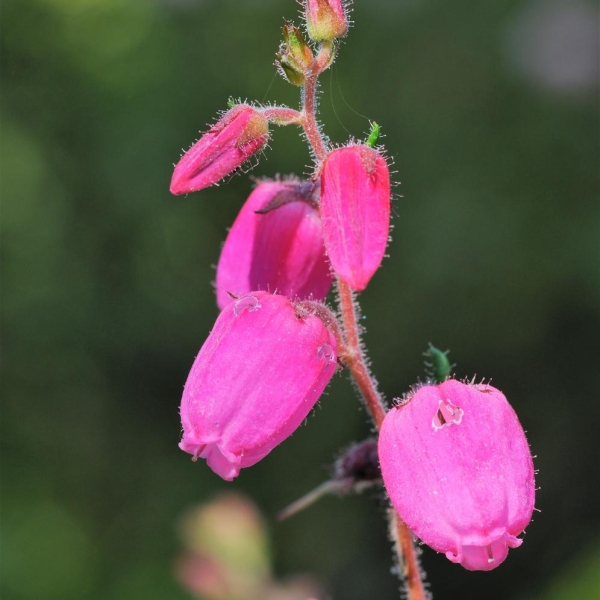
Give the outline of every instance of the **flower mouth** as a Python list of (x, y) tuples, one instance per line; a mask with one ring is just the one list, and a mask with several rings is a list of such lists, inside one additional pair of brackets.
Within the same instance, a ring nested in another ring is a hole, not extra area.
[(223, 450), (218, 443), (207, 444), (199, 457), (206, 459), (208, 466), (217, 474), (227, 481), (231, 481), (240, 474), (241, 462), (241, 457), (232, 453)]
[(486, 571), (494, 569), (498, 566), (506, 559), (509, 548), (515, 548), (521, 545), (522, 540), (511, 535), (504, 531), (501, 535), (493, 539), (484, 540), (482, 544), (471, 544), (459, 545), (459, 550), (457, 553), (451, 552), (446, 552), (446, 557), (453, 562), (458, 563), (468, 570), (479, 570)]
[(200, 443), (184, 435), (179, 445), (180, 449), (192, 455), (192, 461), (196, 462), (200, 458), (206, 460), (209, 467), (226, 481), (231, 481), (238, 476), (241, 466), (241, 457), (233, 453), (225, 451), (221, 447), (221, 440), (205, 443)]

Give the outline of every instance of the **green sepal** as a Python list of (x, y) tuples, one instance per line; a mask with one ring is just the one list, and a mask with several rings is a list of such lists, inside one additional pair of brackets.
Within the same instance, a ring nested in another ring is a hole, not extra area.
[(377, 142), (380, 134), (380, 126), (375, 122), (371, 122), (371, 130), (369, 136), (367, 140), (366, 145), (373, 148)]
[(429, 343), (429, 348), (424, 354), (429, 360), (424, 364), (428, 367), (433, 378), (438, 383), (443, 383), (450, 375), (453, 366), (448, 359), (448, 355), (449, 351), (442, 351), (430, 344)]
[(277, 65), (280, 69), (281, 74), (291, 83), (298, 86), (304, 85), (305, 80), (305, 74), (312, 65), (314, 58), (311, 49), (304, 39), (299, 28), (289, 22), (285, 22), (283, 29), (283, 41), (276, 56), (277, 60)]
[(305, 83), (305, 78), (304, 74), (296, 69), (294, 65), (289, 63), (278, 55), (278, 65), (280, 69), (280, 73), (292, 84), (297, 86), (301, 86)]

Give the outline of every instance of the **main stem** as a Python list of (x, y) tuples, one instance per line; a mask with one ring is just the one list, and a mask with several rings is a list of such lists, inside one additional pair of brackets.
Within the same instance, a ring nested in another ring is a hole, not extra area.
[(348, 284), (337, 276), (337, 286), (339, 301), (339, 306), (345, 337), (345, 353), (342, 359), (350, 370), (371, 416), (378, 430), (380, 429), (386, 413), (386, 409), (382, 397), (378, 391), (375, 383), (367, 368), (360, 338), (360, 328), (357, 318), (357, 307), (355, 303), (354, 295)]
[[(376, 426), (379, 431), (386, 413), (385, 405), (374, 380), (368, 370), (363, 353), (355, 301), (352, 291), (346, 282), (337, 276), (337, 285), (345, 344), (343, 360), (349, 369)], [(319, 166), (325, 160), (328, 151), (326, 143), (320, 132), (316, 117), (316, 93), (318, 76), (331, 64), (335, 49), (332, 43), (324, 42), (308, 74), (306, 74), (303, 89), (303, 103), (300, 122)], [(411, 531), (397, 514), (391, 511), (390, 526), (390, 533), (394, 539), (400, 567), (400, 573), (404, 578), (409, 600), (425, 600), (426, 596)]]
[(327, 146), (321, 134), (316, 118), (316, 93), (318, 77), (329, 65), (332, 59), (334, 50), (332, 43), (323, 44), (311, 67), (310, 72), (306, 74), (302, 97), (303, 104), (301, 113), (302, 117), (301, 123), (308, 141), (319, 164), (324, 160), (327, 154)]
[[(350, 370), (378, 430), (380, 430), (386, 412), (384, 404), (375, 382), (369, 372), (365, 362), (360, 335), (360, 328), (357, 321), (357, 313), (353, 293), (348, 284), (338, 277), (337, 284), (342, 321), (346, 344), (344, 360)], [(393, 538), (399, 563), (400, 573), (405, 581), (409, 600), (425, 600), (426, 596), (420, 570), (412, 533), (400, 517), (390, 510), (390, 534)]]

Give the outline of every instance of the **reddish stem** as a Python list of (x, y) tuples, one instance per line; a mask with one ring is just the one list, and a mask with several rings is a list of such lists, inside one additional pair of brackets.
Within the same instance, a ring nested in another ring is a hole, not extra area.
[(359, 326), (357, 320), (357, 313), (354, 301), (353, 293), (348, 284), (338, 277), (337, 284), (339, 299), (339, 306), (346, 339), (346, 354), (341, 357), (350, 370), (378, 430), (380, 429), (386, 413), (386, 409), (381, 396), (377, 389), (376, 385), (367, 368), (360, 338)]
[(393, 537), (395, 541), (397, 554), (401, 573), (406, 583), (406, 589), (409, 600), (426, 600), (428, 597), (425, 591), (416, 552), (414, 545), (412, 532), (394, 511), (390, 509), (390, 533)]
[(278, 125), (298, 124), (302, 124), (303, 116), (301, 112), (284, 106), (269, 106), (261, 110), (264, 117)]
[(320, 164), (324, 160), (328, 153), (327, 146), (319, 128), (316, 118), (316, 94), (318, 75), (330, 65), (333, 57), (334, 47), (330, 42), (329, 44), (323, 44), (308, 73), (305, 74), (305, 82), (303, 88), (302, 124), (305, 134), (317, 160)]
[[(348, 284), (338, 277), (337, 284), (339, 299), (339, 304), (346, 341), (345, 354), (342, 359), (350, 370), (367, 406), (369, 412), (379, 431), (386, 413), (385, 405), (376, 385), (367, 368), (363, 352), (353, 293)], [(399, 515), (392, 510), (390, 517), (390, 535), (394, 538), (400, 569), (405, 581), (408, 600), (425, 600), (426, 596), (423, 584), (412, 533)]]
[[(368, 410), (379, 431), (386, 413), (385, 405), (374, 380), (371, 376), (365, 362), (353, 294), (348, 284), (338, 277), (337, 284), (345, 344), (342, 359), (348, 367), (362, 395)], [(316, 87), (319, 74), (329, 67), (333, 59), (335, 49), (332, 43), (323, 43), (309, 72), (305, 76), (305, 82), (303, 88), (302, 126), (309, 143), (319, 164), (326, 158), (328, 152), (326, 143), (320, 131), (316, 118)], [(397, 514), (391, 510), (390, 526), (391, 534), (394, 539), (402, 573), (406, 582), (406, 590), (408, 594), (408, 600), (426, 600), (416, 552), (412, 539), (412, 533)]]

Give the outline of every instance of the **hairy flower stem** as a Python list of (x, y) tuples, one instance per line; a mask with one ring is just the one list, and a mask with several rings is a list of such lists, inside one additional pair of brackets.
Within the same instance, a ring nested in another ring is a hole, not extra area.
[(303, 116), (299, 111), (283, 106), (268, 106), (261, 110), (262, 115), (271, 122), (280, 125), (302, 124)]
[(277, 520), (282, 521), (303, 510), (327, 494), (338, 494), (348, 489), (352, 489), (352, 480), (330, 480), (323, 483), (288, 506), (277, 515)]
[[(342, 317), (343, 331), (346, 343), (343, 359), (350, 371), (362, 395), (368, 410), (379, 431), (386, 413), (385, 404), (367, 367), (361, 345), (360, 332), (353, 293), (348, 284), (338, 277), (337, 284), (339, 299), (339, 310)], [(335, 50), (333, 43), (324, 42), (321, 47), (309, 73), (305, 77), (302, 96), (302, 127), (319, 166), (327, 156), (327, 145), (320, 131), (316, 117), (316, 93), (318, 76), (331, 65)], [(405, 579), (408, 600), (427, 600), (411, 531), (394, 511), (390, 511), (390, 533), (395, 543), (400, 569), (399, 575)]]
[(309, 73), (305, 74), (305, 81), (302, 93), (302, 125), (307, 139), (314, 153), (316, 160), (320, 163), (324, 160), (327, 154), (327, 147), (324, 139), (320, 131), (316, 118), (316, 93), (318, 76), (331, 64), (334, 54), (334, 47), (332, 42), (327, 43), (323, 43), (319, 52), (313, 63)]
[(382, 398), (377, 389), (376, 385), (367, 368), (361, 345), (359, 326), (357, 320), (357, 313), (353, 293), (348, 284), (338, 277), (337, 286), (339, 301), (339, 306), (346, 342), (345, 348), (346, 352), (341, 358), (349, 369), (362, 395), (369, 412), (378, 430), (380, 429), (386, 413), (386, 409)]
[[(367, 368), (362, 350), (359, 327), (356, 316), (355, 302), (352, 291), (346, 283), (338, 277), (337, 282), (340, 309), (346, 341), (346, 354), (342, 357), (351, 372), (378, 430), (380, 429), (386, 412), (384, 403), (374, 381)], [(399, 575), (405, 580), (409, 600), (425, 600), (426, 596), (423, 584), (412, 533), (395, 511), (389, 510), (390, 524), (390, 534), (394, 541), (400, 569)]]
[(413, 534), (392, 508), (389, 512), (390, 532), (390, 536), (394, 539), (400, 570), (399, 574), (405, 581), (408, 600), (426, 600), (428, 597), (424, 588), (416, 550), (413, 541)]

